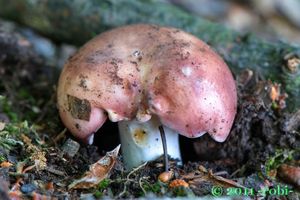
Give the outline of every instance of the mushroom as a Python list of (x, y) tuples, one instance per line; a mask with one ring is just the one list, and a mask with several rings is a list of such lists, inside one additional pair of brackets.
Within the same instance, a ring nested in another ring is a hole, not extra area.
[(163, 126), (165, 133), (170, 157), (181, 160), (178, 138), (178, 134), (191, 138), (199, 137), (208, 132), (215, 141), (222, 142), (228, 137), (236, 113), (237, 99), (235, 82), (229, 69), (221, 57), (217, 54), (206, 44), (194, 36), (175, 28), (139, 24), (120, 27), (101, 34), (87, 43), (74, 55), (67, 61), (61, 73), (58, 85), (58, 108), (62, 121), (74, 136), (89, 143), (93, 142), (93, 134), (101, 127), (108, 117), (112, 121), (118, 123), (125, 165), (130, 169), (146, 161), (153, 160), (164, 154), (158, 126)]

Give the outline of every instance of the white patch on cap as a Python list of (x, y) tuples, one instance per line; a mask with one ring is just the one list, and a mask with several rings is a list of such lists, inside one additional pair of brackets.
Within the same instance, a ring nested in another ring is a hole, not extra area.
[(193, 71), (191, 67), (185, 66), (187, 67), (184, 67), (181, 69), (182, 73), (186, 76), (190, 76), (191, 75)]

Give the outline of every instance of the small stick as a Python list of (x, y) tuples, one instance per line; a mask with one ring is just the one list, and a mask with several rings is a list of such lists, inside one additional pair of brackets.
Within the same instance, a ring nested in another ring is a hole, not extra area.
[(164, 159), (165, 171), (168, 172), (169, 170), (168, 154), (167, 150), (167, 146), (165, 134), (164, 130), (162, 125), (161, 125), (158, 127), (159, 129), (162, 141), (164, 155)]

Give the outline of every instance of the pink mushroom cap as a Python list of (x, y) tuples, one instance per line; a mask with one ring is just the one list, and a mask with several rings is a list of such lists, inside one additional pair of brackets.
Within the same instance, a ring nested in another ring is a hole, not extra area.
[(208, 132), (215, 141), (222, 142), (227, 138), (233, 123), (237, 106), (237, 93), (234, 79), (229, 69), (221, 57), (216, 53), (204, 42), (192, 35), (175, 28), (139, 24), (121, 27), (102, 33), (87, 43), (73, 56), (66, 63), (60, 76), (58, 87), (58, 107), (62, 121), (71, 132), (78, 138), (85, 140), (102, 126), (108, 116), (113, 122), (135, 119), (145, 122), (155, 115), (159, 118), (162, 124), (189, 138), (198, 137)]

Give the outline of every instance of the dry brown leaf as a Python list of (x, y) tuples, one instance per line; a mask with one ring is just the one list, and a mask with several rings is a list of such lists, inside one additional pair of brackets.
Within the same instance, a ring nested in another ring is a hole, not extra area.
[(235, 181), (225, 178), (224, 177), (213, 174), (213, 173), (210, 169), (209, 172), (208, 171), (210, 177), (215, 179), (216, 180), (220, 182), (224, 185), (229, 185), (231, 187), (236, 187), (246, 189), (246, 187), (244, 187), (244, 186), (240, 184)]
[(4, 168), (8, 168), (12, 166), (13, 164), (7, 161), (3, 161), (2, 163), (1, 161), (0, 167)]
[(105, 156), (100, 159), (100, 160), (93, 164), (89, 166), (89, 171), (85, 172), (85, 174), (83, 178), (74, 181), (67, 187), (70, 189), (85, 189), (94, 187), (98, 185), (102, 180), (106, 178), (114, 165), (116, 161), (117, 157), (120, 147), (120, 145), (113, 150), (109, 152), (107, 152)]
[(274, 84), (273, 84), (270, 86), (271, 88), (269, 95), (269, 96), (272, 101), (273, 102), (279, 99), (280, 93), (280, 86), (276, 83)]
[(268, 83), (269, 91), (269, 98), (272, 100), (273, 104), (275, 102), (280, 110), (286, 107), (286, 98), (289, 96), (285, 93), (282, 93), (281, 90), (281, 84), (275, 83), (273, 83), (269, 81)]
[(225, 178), (221, 176), (215, 175), (211, 170), (207, 170), (206, 168), (200, 165), (199, 168), (199, 169), (201, 172), (206, 173), (208, 174), (209, 178), (213, 179), (217, 181), (221, 184), (225, 186), (228, 185), (226, 186), (230, 185), (228, 186), (233, 187), (245, 188), (244, 186), (232, 180)]
[(215, 174), (210, 170), (207, 170), (204, 166), (200, 165), (197, 170), (184, 176), (182, 176), (182, 178), (187, 180), (191, 187), (197, 187), (202, 184), (205, 183), (210, 183), (213, 185), (220, 185), (224, 187), (234, 187), (243, 188), (247, 189), (244, 186), (234, 181)]

